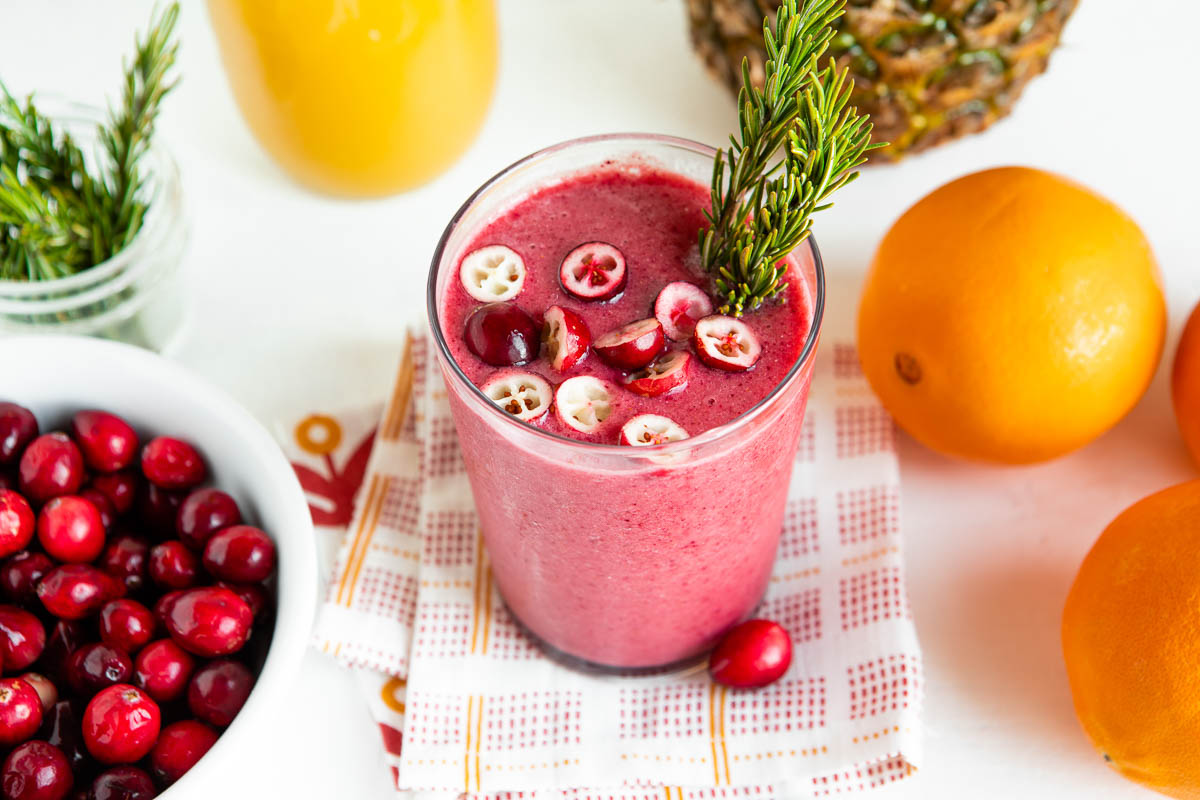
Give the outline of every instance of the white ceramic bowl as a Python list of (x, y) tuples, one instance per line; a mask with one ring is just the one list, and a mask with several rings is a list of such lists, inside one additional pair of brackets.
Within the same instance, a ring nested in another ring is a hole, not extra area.
[(262, 527), (277, 543), (277, 617), (268, 655), (254, 688), (240, 714), (211, 749), (184, 778), (159, 796), (172, 800), (217, 796), (224, 791), (232, 762), (238, 762), (271, 745), (278, 706), (288, 695), (308, 640), (316, 604), (317, 577), (315, 539), (307, 504), (295, 475), (275, 441), (261, 425), (224, 393), (212, 388), (175, 363), (139, 348), (94, 339), (52, 336), (0, 338), (0, 399), (22, 404), (35, 412), (43, 432), (65, 428), (72, 413), (83, 408), (105, 409), (126, 418), (144, 438), (148, 434), (176, 435), (197, 445), (210, 467), (212, 484), (231, 494), (238, 502), (247, 521)]

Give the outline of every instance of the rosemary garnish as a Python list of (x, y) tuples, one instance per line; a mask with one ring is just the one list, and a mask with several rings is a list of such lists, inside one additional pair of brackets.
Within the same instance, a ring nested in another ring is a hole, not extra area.
[[(867, 152), (885, 144), (870, 145), (870, 118), (848, 105), (853, 85), (847, 70), (838, 70), (832, 58), (824, 69), (818, 63), (835, 34), (833, 23), (842, 15), (846, 0), (809, 0), (798, 13), (796, 0), (785, 0), (778, 11), (773, 31), (769, 19), (763, 22), (767, 56), (764, 85), (760, 90), (751, 81), (747, 59), (742, 64), (743, 85), (738, 96), (740, 134), (730, 136), (730, 146), (714, 158), (710, 208), (705, 213), (709, 223), (699, 237), (701, 264), (713, 277), (722, 313), (736, 315), (753, 310), (783, 289), (786, 267), (778, 263), (811, 234), (811, 215), (832, 205), (827, 200), (833, 192), (856, 178)], [(771, 162), (782, 148), (784, 157), (772, 166)]]
[(90, 166), (76, 142), (36, 108), (32, 94), (21, 104), (0, 81), (0, 280), (50, 280), (68, 276), (101, 263), (126, 248), (141, 228), (146, 210), (140, 161), (148, 150), (161, 100), (176, 85), (166, 76), (174, 64), (178, 45), (173, 39), (180, 6), (173, 2), (152, 20), (150, 30), (144, 39), (135, 39), (136, 56), (125, 68), (125, 81), (120, 108), (109, 107), (109, 122), (98, 126), (98, 138), (104, 157), (100, 165)]

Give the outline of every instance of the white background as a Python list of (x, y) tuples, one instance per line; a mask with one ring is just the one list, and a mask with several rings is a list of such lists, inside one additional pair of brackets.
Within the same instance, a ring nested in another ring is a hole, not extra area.
[[(1152, 491), (1194, 475), (1175, 432), (1166, 379), (1179, 328), (1199, 294), (1195, 55), (1200, 12), (1190, 0), (1083, 0), (1048, 74), (1034, 83), (1012, 117), (987, 133), (890, 167), (869, 170), (816, 224), (827, 268), (853, 288), (886, 226), (911, 202), (950, 178), (988, 165), (1034, 164), (1075, 176), (1120, 203), (1145, 227), (1162, 265), (1172, 311), (1167, 353), (1158, 377), (1140, 406), (1112, 432), (1081, 452), (1049, 465), (1020, 469), (987, 468), (950, 461), (901, 438), (909, 590), (927, 662), (926, 758), (916, 778), (879, 795), (908, 798), (1136, 798), (1150, 795), (1107, 770), (1080, 731), (1072, 713), (1058, 646), (1059, 613), (1074, 571), (1096, 534), (1126, 505)], [(567, 138), (606, 131), (651, 130), (718, 144), (734, 123), (733, 101), (704, 72), (687, 43), (682, 0), (503, 0), (500, 82), (489, 119), (478, 141), (450, 171), (420, 190), (379, 202), (334, 201), (299, 190), (278, 171), (251, 140), (227, 90), (202, 2), (187, 0), (183, 18), (182, 85), (166, 104), (160, 132), (181, 163), (194, 226), (189, 266), (193, 322), (177, 358), (235, 396), (266, 423), (287, 412), (339, 407), (381, 398), (392, 377), (403, 325), (421, 312), (425, 271), (437, 236), (456, 207), (485, 177), (530, 151)], [(350, 678), (316, 654), (309, 654), (289, 708), (257, 752), (230, 766), (228, 793), (233, 796), (388, 798), (390, 786), (374, 728)], [(48, 90), (95, 103), (119, 88), (119, 60), (149, 13), (149, 1), (0, 0), (0, 77), (15, 91)]]

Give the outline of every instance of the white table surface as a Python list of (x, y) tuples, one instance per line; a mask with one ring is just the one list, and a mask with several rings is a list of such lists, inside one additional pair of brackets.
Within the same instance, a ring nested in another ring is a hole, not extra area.
[[(1012, 117), (987, 133), (864, 176), (816, 224), (828, 269), (854, 286), (886, 226), (913, 200), (952, 177), (990, 165), (1018, 163), (1048, 167), (1085, 181), (1122, 205), (1145, 227), (1162, 264), (1172, 314), (1166, 359), (1145, 400), (1116, 429), (1079, 453), (1047, 465), (1017, 470), (973, 466), (945, 459), (901, 437), (909, 590), (926, 660), (926, 757), (917, 776), (877, 795), (900, 798), (1137, 798), (1151, 795), (1111, 773), (1088, 745), (1073, 716), (1057, 641), (1061, 606), (1078, 563), (1097, 534), (1118, 511), (1145, 494), (1195, 474), (1176, 436), (1166, 381), (1178, 329), (1200, 293), (1200, 257), (1196, 244), (1197, 201), (1196, 118), (1184, 119), (1192, 92), (1197, 6), (1180, 0), (1083, 0), (1048, 75), (1034, 82)], [(251, 140), (227, 90), (202, 2), (188, 0), (183, 16), (182, 85), (166, 104), (160, 130), (181, 163), (194, 226), (188, 266), (194, 319), (176, 358), (235, 396), (264, 422), (291, 411), (344, 406), (381, 397), (392, 377), (403, 325), (423, 307), (423, 279), (437, 235), (456, 207), (483, 179), (518, 157), (559, 140), (604, 131), (644, 130), (720, 143), (733, 123), (733, 102), (706, 75), (687, 44), (681, 0), (505, 0), (502, 6), (502, 61), (496, 98), (482, 136), (451, 170), (420, 190), (382, 201), (340, 202), (301, 191), (281, 174)], [(350, 678), (318, 654), (307, 655), (292, 703), (262, 749), (231, 766), (230, 796), (386, 798), (392, 794), (375, 730)], [(38, 88), (97, 103), (119, 86), (119, 60), (149, 13), (150, 1), (98, 3), (93, 0), (0, 0), (0, 77), (19, 93)]]

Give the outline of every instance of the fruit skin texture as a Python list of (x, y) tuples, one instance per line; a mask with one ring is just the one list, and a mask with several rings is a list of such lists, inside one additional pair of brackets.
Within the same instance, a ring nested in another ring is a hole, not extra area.
[(67, 757), (57, 748), (43, 741), (29, 741), (15, 748), (4, 761), (0, 777), (0, 791), (6, 800), (63, 800), (73, 787), (73, 777)]
[(85, 746), (94, 758), (105, 764), (133, 763), (144, 757), (152, 748), (159, 735), (161, 724), (161, 713), (156, 703), (140, 690), (127, 684), (116, 684), (101, 691), (89, 702), (83, 716), (82, 729)]
[(735, 688), (755, 688), (765, 686), (779, 679), (787, 670), (792, 660), (792, 645), (787, 632), (777, 623), (763, 619), (751, 619), (738, 625), (728, 632), (711, 652), (709, 669), (714, 681)]
[(23, 679), (11, 677), (0, 679), (0, 748), (10, 747), (30, 738), (35, 734), (41, 724), (43, 711), (40, 697), (32, 685)]
[(214, 657), (232, 654), (241, 648), (248, 639), (253, 619), (249, 606), (230, 590), (218, 587), (206, 587), (184, 591), (169, 607), (165, 614), (165, 625), (173, 640), (190, 653), (204, 657)]
[(1200, 304), (1191, 314), (1181, 336), (1175, 356), (1171, 383), (1173, 404), (1180, 433), (1194, 461), (1200, 467)]
[(207, 752), (217, 740), (218, 734), (209, 726), (194, 720), (184, 720), (170, 724), (164, 728), (150, 755), (150, 760), (154, 774), (162, 784), (167, 785), (174, 783), (193, 767)]
[(1162, 351), (1166, 317), (1158, 270), (1147, 240), (1134, 222), (1113, 204), (1073, 182), (1037, 169), (1006, 167), (974, 173), (943, 186), (914, 205), (893, 226), (879, 246), (866, 281), (858, 314), (858, 339), (862, 369), (885, 406), (907, 432), (934, 450), (968, 459), (1015, 464), (1047, 460), (1079, 448), (1112, 427), (1138, 402), (1153, 376)]
[(35, 529), (36, 519), (28, 502), (17, 492), (0, 488), (0, 557), (8, 556), (24, 549), (31, 540)]
[(1122, 513), (1103, 532), (1083, 562), (1068, 595), (1062, 619), (1063, 653), (1077, 717), (1099, 752), (1109, 758), (1111, 766), (1126, 777), (1172, 797), (1190, 800), (1200, 798), (1200, 688), (1195, 676), (1200, 672), (1200, 608), (1195, 599), (1200, 593), (1200, 480), (1178, 485), (1145, 498)]

